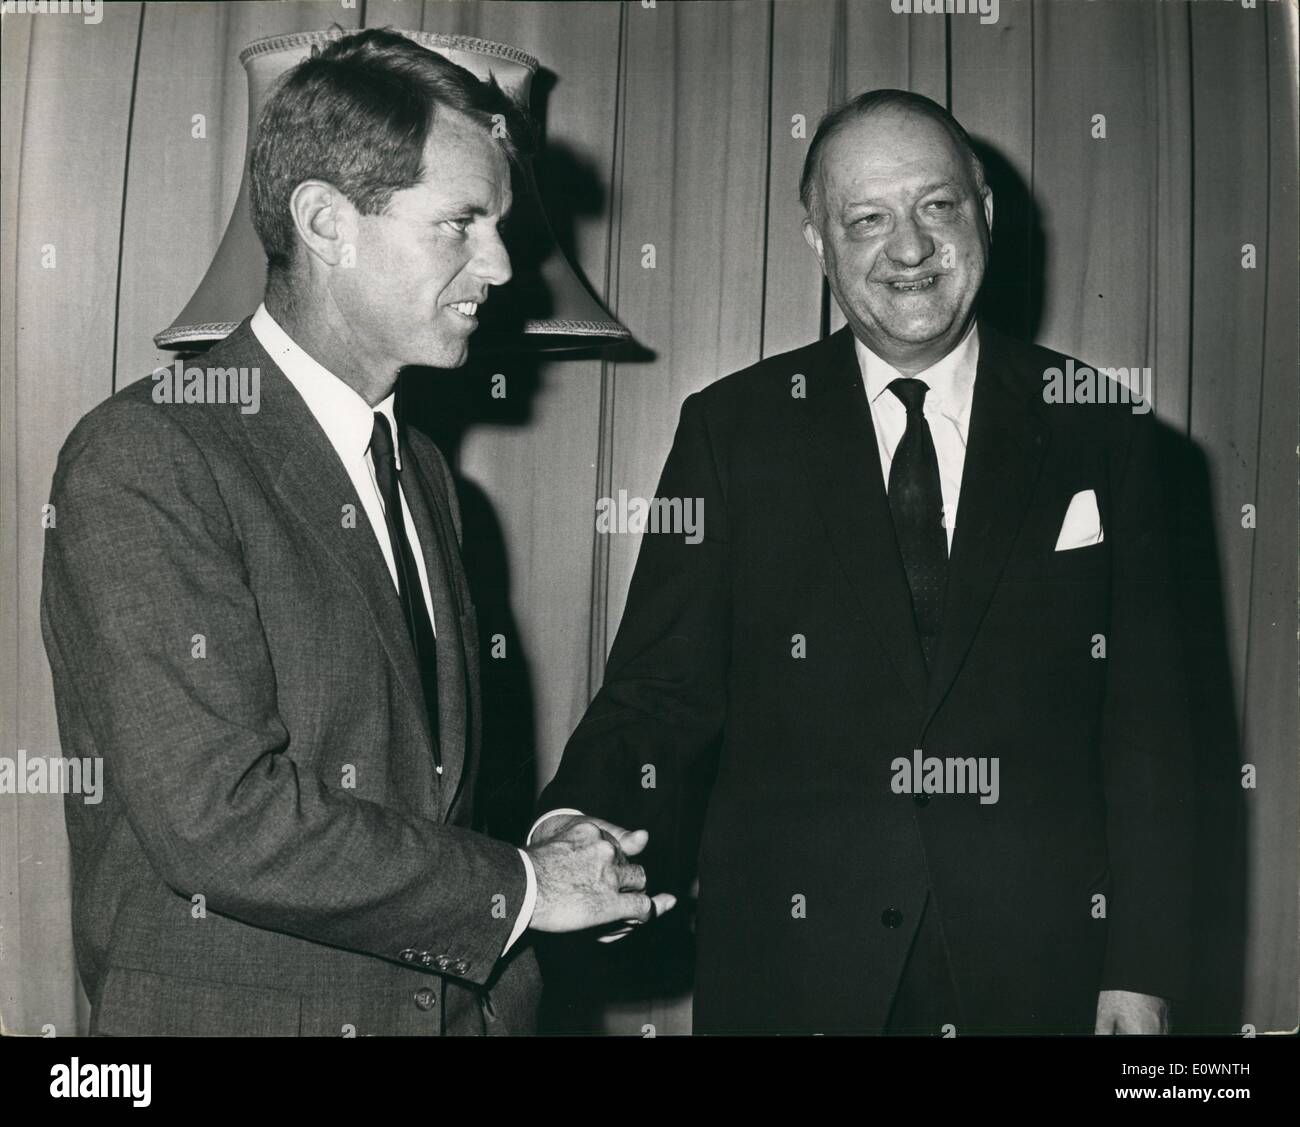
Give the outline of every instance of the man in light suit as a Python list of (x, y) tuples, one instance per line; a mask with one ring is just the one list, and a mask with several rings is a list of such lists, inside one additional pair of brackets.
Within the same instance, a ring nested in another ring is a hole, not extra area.
[(720, 380), (686, 400), (656, 496), (702, 502), (703, 542), (663, 533), (645, 535), (603, 687), (575, 732), (540, 803), (534, 842), (597, 816), (613, 836), (621, 825), (647, 827), (658, 843), (671, 840), (709, 753), (718, 753), (699, 855), (695, 1031), (724, 1033), (1159, 1033), (1187, 984), (1190, 844), (1189, 739), (1152, 418), (1109, 383), (1088, 402), (1055, 403), (1067, 358), (1005, 338), (975, 317), (993, 225), (993, 199), (967, 134), (940, 105), (903, 91), (871, 91), (826, 117), (810, 145), (801, 186), (806, 237), (848, 322), (838, 333)]
[(524, 123), (501, 90), (391, 31), (373, 30), (342, 38), (288, 74), (260, 120), (251, 166), (253, 218), (270, 264), (264, 305), (201, 360), (203, 371), (244, 368), (261, 376), (258, 407), (204, 400), (205, 378), (189, 402), (169, 402), (150, 379), (129, 386), (85, 416), (65, 443), (54, 480), (41, 606), (64, 755), (103, 756), (105, 789), (98, 806), (69, 795), (75, 948), (98, 1035), (478, 1034), (532, 1030), (539, 980), (524, 930), (566, 931), (652, 910), (641, 871), (590, 826), (528, 853), (475, 831), (472, 816), (480, 734), (476, 621), (458, 551), (460, 527), (451, 474), (436, 447), (394, 414), (394, 384), (403, 366), (454, 367), (464, 362), (478, 304), (511, 275), (499, 228), (510, 208), (510, 164)]

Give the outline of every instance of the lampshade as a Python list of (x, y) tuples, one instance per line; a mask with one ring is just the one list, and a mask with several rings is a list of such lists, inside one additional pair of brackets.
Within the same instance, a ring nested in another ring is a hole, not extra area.
[[(475, 348), (547, 350), (586, 348), (631, 338), (629, 333), (588, 290), (559, 247), (540, 201), (530, 163), (525, 162), (506, 239), (514, 273), (510, 283), (494, 289), (490, 300), (480, 309), (480, 327), (473, 337)], [(256, 40), (242, 50), (239, 57), (247, 75), (249, 92), (248, 135), (243, 176), (232, 217), (212, 263), (194, 295), (171, 325), (153, 338), (159, 348), (197, 352), (228, 335), (262, 300), (266, 277), (266, 258), (251, 221), (249, 163), (257, 121), (276, 80), (313, 50), (350, 33), (340, 29), (285, 34)], [(462, 66), (482, 79), (494, 76), (501, 89), (526, 110), (537, 59), (513, 47), (473, 38), (400, 30), (404, 36)]]

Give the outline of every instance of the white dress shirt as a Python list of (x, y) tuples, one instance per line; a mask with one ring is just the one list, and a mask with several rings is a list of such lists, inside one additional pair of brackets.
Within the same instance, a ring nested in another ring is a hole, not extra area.
[[(374, 411), (384, 412), (394, 437), (394, 462), (399, 473), (401, 468), (398, 432), (394, 411), (395, 392), (390, 394), (373, 409), (348, 385), (316, 361), (291, 338), (262, 304), (251, 318), (250, 329), (301, 396), (338, 455), (360, 499), (390, 573), (395, 588), (400, 590), (397, 566), (385, 519), (385, 510), (369, 449), (374, 425)], [(403, 492), (399, 484), (403, 523), (415, 557), (422, 596), (436, 635), (436, 624), (423, 551)], [(526, 852), (519, 850), (526, 872), (525, 900), (504, 951), (509, 950), (527, 927), (535, 907), (537, 888), (535, 872)]]
[[(979, 351), (978, 333), (973, 321), (965, 336), (945, 357), (913, 377), (929, 386), (923, 405), (923, 413), (930, 429), (939, 469), (946, 535), (950, 555), (955, 531)], [(893, 456), (906, 428), (906, 410), (902, 402), (887, 386), (902, 375), (855, 337), (855, 349), (870, 406), (884, 482), (887, 491)]]

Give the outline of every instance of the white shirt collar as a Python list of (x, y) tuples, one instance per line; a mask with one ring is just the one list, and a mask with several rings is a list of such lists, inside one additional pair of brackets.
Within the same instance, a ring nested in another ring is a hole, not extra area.
[[(260, 304), (249, 323), (253, 333), (301, 396), (346, 466), (364, 459), (369, 447), (374, 423), (373, 411), (382, 411), (388, 420), (396, 445), (395, 390), (372, 409), (357, 392), (313, 358), (293, 340), (269, 312), (264, 304)], [(400, 450), (395, 449), (395, 466), (400, 471)]]
[[(957, 345), (935, 364), (915, 375), (931, 389), (926, 401), (935, 403), (942, 413), (957, 420), (969, 415), (978, 362), (979, 339), (973, 319), (972, 324)], [(901, 374), (854, 336), (855, 350), (869, 400), (873, 402), (888, 389), (888, 385), (895, 379), (901, 378)]]

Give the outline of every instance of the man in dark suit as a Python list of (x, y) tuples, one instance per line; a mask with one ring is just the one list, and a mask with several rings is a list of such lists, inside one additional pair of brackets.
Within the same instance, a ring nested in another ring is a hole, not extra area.
[(994, 206), (970, 138), (941, 106), (913, 94), (876, 90), (827, 115), (810, 146), (801, 187), (806, 234), (848, 323), (839, 333), (720, 380), (686, 400), (656, 496), (702, 502), (704, 541), (663, 533), (645, 535), (603, 687), (569, 742), (557, 775), (541, 797), (535, 842), (591, 816), (648, 828), (656, 846), (673, 839), (689, 786), (712, 750), (719, 755), (698, 856), (696, 1032), (1086, 1033), (1166, 1031), (1167, 1004), (1187, 987), (1190, 815), (1186, 713), (1152, 419), (1111, 382), (1093, 388), (1089, 401), (1056, 402), (1067, 358), (1004, 338), (975, 319)]
[[(501, 90), (391, 31), (373, 30), (340, 39), (287, 75), (259, 124), (251, 165), (253, 218), (269, 262), (266, 302), (208, 355), (178, 400), (157, 378), (130, 385), (84, 417), (65, 444), (54, 479), (41, 606), (64, 755), (104, 757), (103, 802), (68, 801), (76, 954), (97, 1034), (476, 1034), (532, 1030), (539, 982), (524, 930), (566, 931), (652, 910), (641, 871), (590, 826), (527, 853), (475, 831), (472, 817), (479, 734), (477, 623), (458, 553), (460, 522), (448, 466), (428, 438), (403, 426), (394, 411), (394, 386), (401, 367), (463, 364), (478, 305), (511, 274), (498, 229), (510, 207), (510, 163), (523, 122)], [(259, 393), (243, 404), (208, 395), (238, 369)]]

